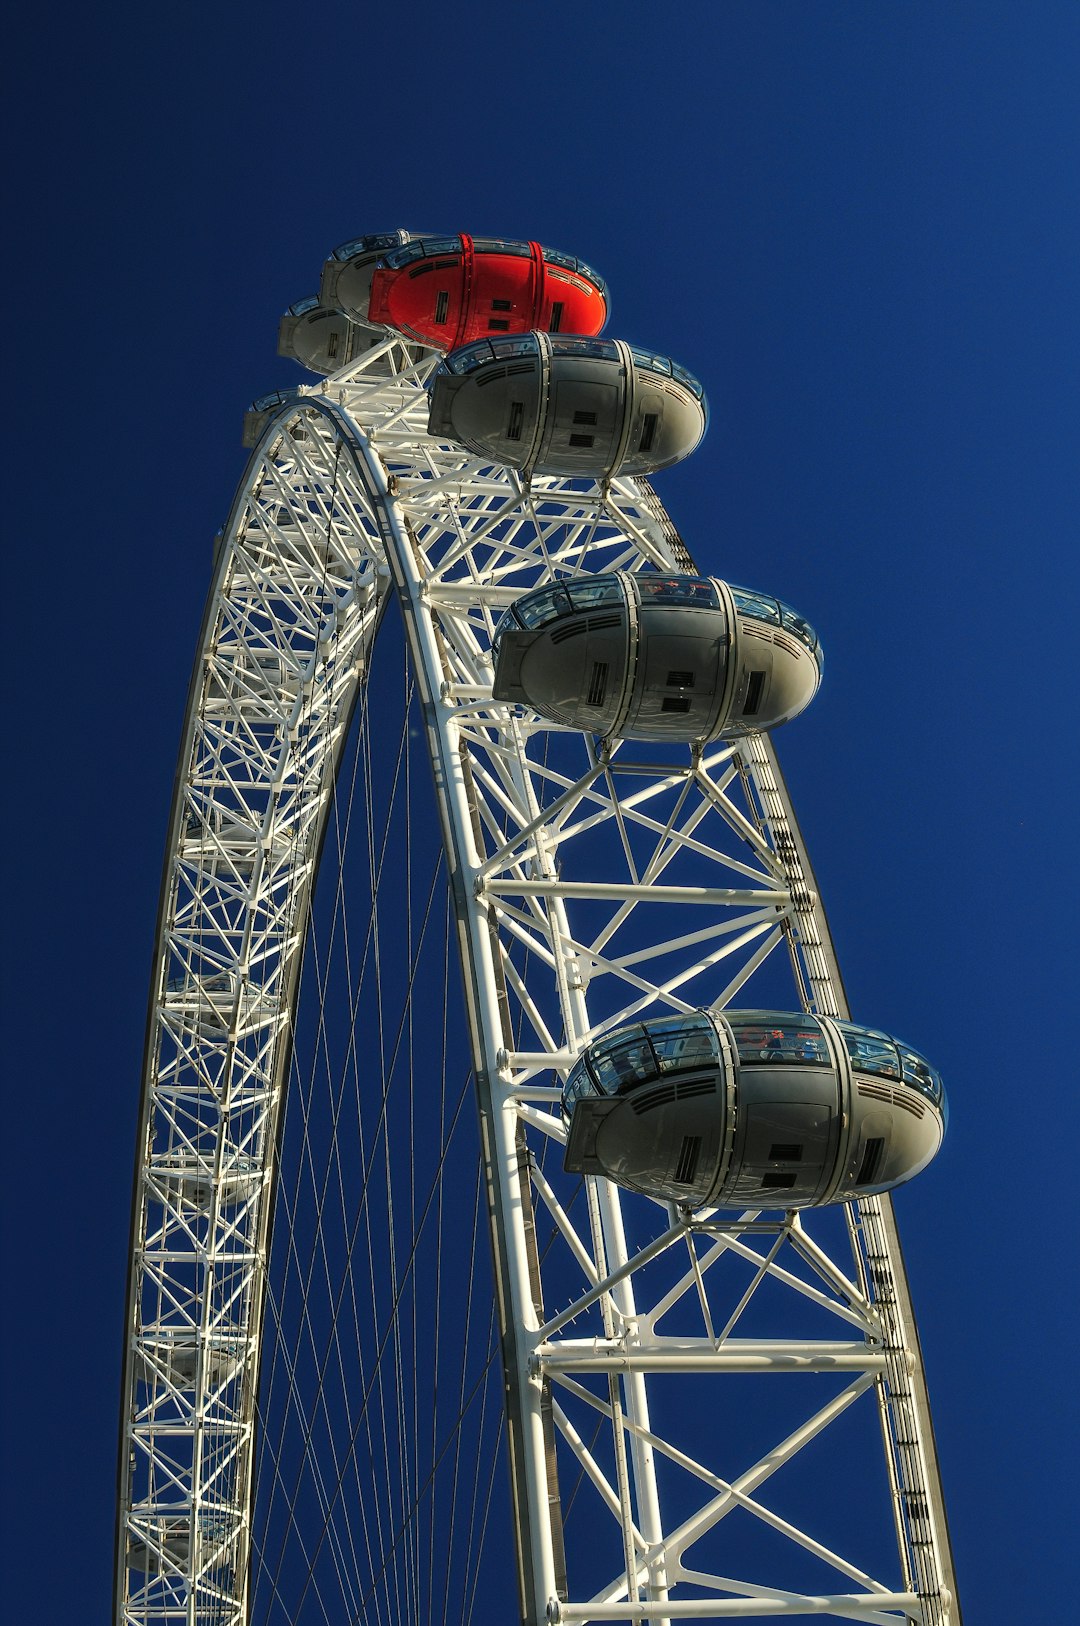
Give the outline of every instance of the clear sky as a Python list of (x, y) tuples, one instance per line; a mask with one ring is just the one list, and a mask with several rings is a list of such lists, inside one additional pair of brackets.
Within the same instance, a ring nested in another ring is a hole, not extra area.
[(926, 1354), (962, 1597), (969, 1626), (1060, 1620), (1037, 1591), (1057, 1585), (1074, 1533), (1076, 1287), (1073, 1167), (1042, 1156), (1075, 1145), (1076, 667), (1080, 8), (1071, 0), (721, 0), (656, 8), (630, 3), (296, 8), (272, 0), (157, 7), (38, 8), (20, 16), (4, 116), (11, 168), (6, 345), (10, 667), (6, 1013), (12, 1117), (5, 1196), (8, 1619), (49, 1626), (106, 1618), (110, 1588), (120, 1340), (137, 1093), (157, 889), (180, 723), (215, 533), (243, 467), (239, 420), (251, 397), (303, 377), (274, 353), (279, 311), (316, 287), (321, 260), (344, 237), (401, 225), (535, 238), (586, 257), (612, 284), (612, 333), (671, 353), (705, 381), (714, 413), (706, 445), (659, 489), (702, 566), (781, 595), (813, 619), (828, 650), (825, 684), (810, 713), (778, 741), (858, 1016), (910, 1036), (945, 1070), (953, 1111), (946, 1150), (897, 1203)]

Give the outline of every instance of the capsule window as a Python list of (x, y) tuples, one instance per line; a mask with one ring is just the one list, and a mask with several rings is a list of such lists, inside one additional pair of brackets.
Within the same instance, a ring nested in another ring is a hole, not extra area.
[(760, 707), (766, 673), (760, 670), (750, 672), (745, 702), (743, 708), (744, 715), (749, 716), (755, 715)]
[(902, 1062), (904, 1082), (912, 1086), (935, 1101), (940, 1103), (943, 1091), (940, 1076), (923, 1058), (898, 1041), (898, 1052)]
[(577, 425), (596, 425), (597, 421), (597, 414), (595, 411), (575, 410), (573, 416), (573, 422)]
[(716, 608), (719, 602), (714, 585), (709, 579), (683, 576), (654, 576), (644, 574), (636, 578), (638, 595), (643, 604), (650, 600), (667, 605), (690, 605), (700, 608), (707, 607)]
[(653, 448), (658, 422), (658, 415), (653, 413), (644, 414), (642, 431), (639, 446), (641, 452), (648, 452)]
[(754, 620), (758, 620), (767, 624), (779, 626), (781, 622), (779, 602), (765, 595), (732, 585), (731, 589), (737, 612)]
[(796, 1025), (779, 1025), (776, 1018), (766, 1014), (752, 1019), (741, 1019), (733, 1029), (741, 1065), (778, 1062), (787, 1064), (828, 1065), (830, 1060), (825, 1040), (810, 1018), (801, 1018)]
[(605, 1094), (616, 1095), (634, 1088), (637, 1084), (651, 1081), (655, 1076), (655, 1067), (650, 1046), (639, 1028), (636, 1037), (628, 1037), (605, 1051), (598, 1048), (591, 1054), (591, 1068), (597, 1083)]
[(817, 636), (809, 622), (781, 601), (778, 601), (781, 614), (782, 624), (786, 629), (792, 632), (812, 651), (817, 648)]
[(440, 290), (437, 295), (434, 319), (435, 324), (441, 325), (446, 322), (448, 313), (449, 295), (448, 290)]
[(553, 302), (549, 325), (549, 331), (556, 332), (560, 329), (563, 317), (564, 305), (562, 301)]
[(703, 387), (695, 377), (679, 365), (672, 363), (672, 376), (691, 390), (697, 400), (701, 401), (704, 396)]
[(537, 629), (572, 609), (571, 599), (562, 586), (543, 590), (527, 595), (514, 606), (518, 621), (527, 629)]
[[(552, 354), (563, 356), (570, 355), (615, 360), (619, 359), (619, 352), (615, 341), (567, 335), (569, 336), (552, 340)], [(554, 307), (561, 313), (562, 305)]]
[[(714, 1064), (717, 1058), (717, 1043), (715, 1033), (711, 1023), (698, 1017), (681, 1016), (674, 1018), (663, 1018), (649, 1022), (648, 1031), (660, 1071), (664, 1074), (701, 1068)], [(712, 1078), (704, 1081), (705, 1091), (711, 1091), (714, 1086)], [(679, 1089), (684, 1095), (690, 1086), (684, 1083)]]
[(624, 602), (621, 584), (616, 576), (604, 574), (589, 578), (579, 578), (569, 583), (568, 588), (574, 609), (591, 609), (598, 606), (612, 604), (620, 604)]
[(895, 1044), (889, 1036), (874, 1030), (864, 1029), (842, 1021), (837, 1025), (841, 1028), (854, 1069), (859, 1072), (896, 1079), (901, 1077), (901, 1069)]
[(576, 1100), (586, 1096), (594, 1096), (599, 1093), (596, 1085), (588, 1073), (584, 1060), (578, 1062), (569, 1075), (564, 1092), (564, 1103), (567, 1108), (571, 1107)]
[(524, 408), (524, 403), (520, 401), (511, 401), (509, 417), (506, 435), (508, 440), (519, 441), (522, 435)]
[(644, 351), (635, 346), (631, 346), (631, 353), (635, 363), (644, 367), (649, 370), (671, 377), (673, 364), (670, 359), (656, 354)]

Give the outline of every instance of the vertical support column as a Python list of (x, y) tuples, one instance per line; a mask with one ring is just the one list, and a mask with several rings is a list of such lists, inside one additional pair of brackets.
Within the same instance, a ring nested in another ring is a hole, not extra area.
[(444, 674), (436, 631), (422, 595), (423, 580), (404, 518), (388, 489), (385, 471), (363, 434), (353, 428), (383, 524), (387, 555), (402, 605), (427, 732), (458, 933), (477, 1092), (506, 1391), (509, 1450), (520, 1587), (520, 1608), (525, 1626), (540, 1626), (557, 1591), (558, 1568), (548, 1503), (547, 1453), (541, 1377), (532, 1370), (531, 1359), (539, 1323), (534, 1305), (525, 1214), (532, 1201), (522, 1186), (517, 1140), (517, 1118), (508, 1089), (499, 1079), (499, 1055), (512, 1041), (504, 1026), (499, 973), (492, 950), (487, 909), (475, 886), (480, 864), (453, 709), (440, 699)]
[[(560, 952), (561, 945), (571, 940), (564, 900), (559, 891), (558, 870), (541, 829), (535, 836), (538, 866), (552, 887), (546, 897), (559, 992), (567, 1040), (575, 1054), (581, 1047), (590, 1028), (586, 998), (578, 966)], [(653, 1450), (637, 1430), (651, 1430), (646, 1377), (641, 1371), (629, 1371), (623, 1378), (623, 1407), (635, 1429), (631, 1434), (632, 1477), (640, 1532), (651, 1548), (659, 1548), (664, 1536)], [(606, 1272), (618, 1271), (629, 1262), (619, 1189), (607, 1180), (593, 1181), (602, 1234)], [(617, 1284), (611, 1295), (626, 1328), (625, 1339), (631, 1349), (635, 1341), (636, 1303), (632, 1279), (628, 1273)], [(648, 1577), (647, 1594), (653, 1603), (667, 1599), (667, 1567), (662, 1561)], [(522, 784), (522, 792), (533, 818), (541, 814), (530, 786)], [(633, 1591), (633, 1575), (628, 1564), (628, 1587)], [(613, 1419), (614, 1426), (621, 1428), (621, 1420)], [(616, 1453), (621, 1454), (621, 1440)]]

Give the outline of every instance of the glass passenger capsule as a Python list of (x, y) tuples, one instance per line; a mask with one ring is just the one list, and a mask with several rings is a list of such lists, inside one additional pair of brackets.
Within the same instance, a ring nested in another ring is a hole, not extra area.
[(643, 476), (679, 461), (696, 449), (706, 431), (708, 411), (702, 386), (692, 375), (666, 358), (619, 341), (533, 331), (520, 337), (495, 337), (476, 340), (445, 357), (431, 383), (430, 434), (454, 440), (505, 465), (544, 474), (610, 477), (617, 473)]
[(571, 1172), (601, 1174), (623, 1186), (658, 1199), (688, 1205), (788, 1208), (832, 1203), (891, 1189), (918, 1174), (938, 1152), (946, 1126), (946, 1105), (940, 1074), (918, 1053), (883, 1032), (846, 1022), (796, 1013), (726, 1009), (660, 1018), (617, 1030), (587, 1048), (567, 1076), (562, 1101), (569, 1128), (564, 1167)]
[(320, 282), (319, 302), (325, 307), (338, 309), (354, 319), (367, 320), (373, 272), (380, 259), (419, 237), (429, 237), (433, 234), (398, 231), (370, 234), (351, 239), (335, 248), (324, 264)]
[(201, 1150), (173, 1150), (154, 1155), (151, 1160), (150, 1177), (154, 1190), (172, 1204), (185, 1203), (202, 1210), (208, 1210), (215, 1200), (227, 1207), (246, 1201), (257, 1191), (263, 1177), (262, 1166), (257, 1158), (233, 1150), (218, 1162), (213, 1145)]
[(170, 1514), (160, 1514), (148, 1520), (145, 1534), (129, 1536), (126, 1555), (128, 1567), (148, 1575), (156, 1575), (171, 1565), (181, 1567), (185, 1565), (190, 1555), (192, 1544), (190, 1516), (183, 1511)]
[(451, 350), (477, 338), (495, 333), (522, 333), (535, 329), (593, 335), (601, 330), (609, 312), (605, 281), (584, 262), (539, 244), (464, 235), (420, 238), (386, 254), (379, 262), (372, 277), (367, 320), (393, 328), (438, 350)]
[(203, 974), (185, 972), (170, 979), (165, 985), (164, 1008), (172, 1021), (207, 1038), (216, 1038), (234, 1031), (263, 1027), (274, 1020), (273, 1000), (267, 1000), (265, 987), (233, 970), (221, 970)]
[(312, 296), (294, 303), (281, 318), (278, 335), (278, 354), (296, 361), (309, 370), (326, 375), (346, 366), (380, 341), (381, 334), (352, 319), (340, 310), (324, 306), (317, 297)]
[(199, 1373), (199, 1360), (201, 1354), (203, 1382), (215, 1388), (227, 1382), (238, 1372), (245, 1353), (245, 1339), (238, 1330), (214, 1333), (200, 1341), (193, 1332), (182, 1328), (155, 1328), (141, 1334), (135, 1343), (135, 1368), (138, 1381), (150, 1388), (169, 1386), (180, 1390), (193, 1388)]
[(204, 1506), (194, 1514), (179, 1505), (169, 1511), (156, 1511), (141, 1522), (144, 1534), (128, 1536), (127, 1565), (150, 1576), (176, 1567), (182, 1568), (188, 1563), (194, 1547), (204, 1559), (212, 1561), (213, 1583), (216, 1596), (206, 1610), (196, 1605), (194, 1615), (186, 1615), (198, 1626), (210, 1626), (221, 1618), (221, 1595), (233, 1596), (236, 1578), (231, 1561), (232, 1547), (236, 1533), (236, 1519), (229, 1508)]
[(300, 393), (298, 389), (274, 390), (254, 400), (245, 413), (243, 423), (242, 445), (247, 449), (253, 449), (258, 443), (267, 426), (279, 409), (294, 402), (299, 399)]
[(773, 728), (797, 715), (810, 703), (820, 683), (823, 655), (810, 623), (778, 600), (712, 579), (651, 573), (577, 576), (533, 590), (514, 602), (497, 624), (492, 645), (495, 699), (524, 704), (548, 719), (599, 735), (648, 740), (702, 740)]

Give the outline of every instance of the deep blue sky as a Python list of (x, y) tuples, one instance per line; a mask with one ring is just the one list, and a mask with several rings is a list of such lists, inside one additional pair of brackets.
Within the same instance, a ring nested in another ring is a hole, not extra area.
[[(327, 0), (318, 8), (226, 3), (42, 8), (18, 22), (5, 145), (16, 170), (8, 215), (8, 557), (10, 562), (9, 867), (7, 1271), (8, 1619), (50, 1626), (105, 1618), (110, 1588), (118, 1364), (136, 1102), (155, 905), (178, 733), (214, 535), (243, 466), (239, 420), (251, 396), (302, 377), (273, 353), (280, 309), (316, 288), (322, 257), (347, 235), (401, 225), (533, 237), (587, 257), (612, 283), (612, 333), (669, 351), (704, 379), (714, 409), (708, 442), (660, 491), (704, 567), (781, 594), (815, 620), (827, 648), (826, 685), (811, 711), (779, 743), (831, 917), (854, 1012), (905, 1034), (941, 1063), (951, 1088), (952, 1128), (943, 1156), (898, 1202), (930, 1375), (966, 1621), (977, 1626), (1057, 1619), (1029, 1595), (1071, 1545), (1077, 1317), (1074, 1265), (1075, 1021), (1077, 531), (1080, 8), (1071, 0), (722, 0), (716, 4), (364, 7)], [(73, 1574), (82, 1608), (47, 1579), (58, 1567)]]

